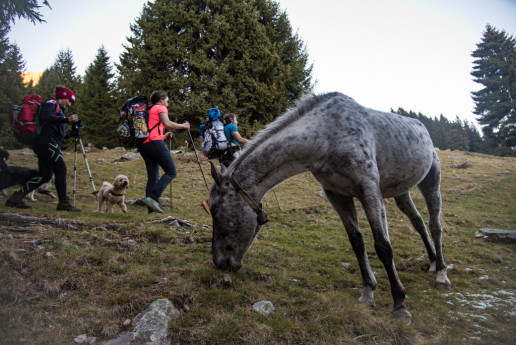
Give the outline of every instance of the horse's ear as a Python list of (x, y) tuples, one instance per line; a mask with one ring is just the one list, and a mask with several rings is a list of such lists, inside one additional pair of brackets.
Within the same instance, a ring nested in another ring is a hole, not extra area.
[(227, 169), (222, 163), (221, 165), (221, 174), (224, 175), (226, 173)]
[(211, 166), (211, 174), (217, 185), (221, 185), (222, 178), (220, 173), (217, 169), (212, 161), (209, 161)]

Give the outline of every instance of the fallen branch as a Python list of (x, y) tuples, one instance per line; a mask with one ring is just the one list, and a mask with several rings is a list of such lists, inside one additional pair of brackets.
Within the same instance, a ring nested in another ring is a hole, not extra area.
[(47, 218), (27, 216), (23, 216), (16, 213), (0, 212), (0, 221), (12, 222), (24, 224), (37, 225), (51, 225), (55, 226), (59, 228), (63, 228), (75, 230), (78, 230), (77, 226), (84, 226), (89, 224), (81, 220), (61, 218)]
[(169, 216), (162, 219), (157, 220), (147, 221), (146, 223), (156, 224), (157, 223), (164, 223), (176, 221), (181, 225), (183, 225), (189, 227), (193, 227), (193, 226), (190, 222), (186, 220), (182, 220), (172, 216)]
[(27, 233), (32, 233), (36, 232), (36, 230), (29, 228), (18, 228), (9, 227), (5, 228), (5, 230), (10, 232)]

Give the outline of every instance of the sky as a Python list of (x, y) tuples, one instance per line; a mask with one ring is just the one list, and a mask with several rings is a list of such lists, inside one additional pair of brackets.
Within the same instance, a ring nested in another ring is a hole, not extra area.
[[(292, 27), (306, 46), (313, 69), (316, 93), (339, 91), (351, 97), (364, 106), (383, 111), (401, 108), (432, 117), (443, 115), (452, 121), (458, 118), (477, 125), (471, 93), (482, 87), (472, 80), (473, 59), (471, 55), (481, 40), (488, 24), (516, 38), (516, 0), (279, 0), (280, 7), (286, 11)], [(46, 22), (34, 25), (26, 20), (16, 20), (9, 35), (10, 42), (17, 44), (25, 61), (26, 71), (41, 72), (53, 64), (60, 50), (71, 49), (78, 73), (82, 75), (103, 44), (113, 62), (117, 62), (131, 33), (130, 26), (140, 16), (145, 0), (49, 0), (53, 10), (43, 7), (41, 12)]]

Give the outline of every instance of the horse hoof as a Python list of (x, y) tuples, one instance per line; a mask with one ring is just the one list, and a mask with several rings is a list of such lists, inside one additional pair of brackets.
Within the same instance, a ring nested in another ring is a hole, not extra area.
[(366, 288), (364, 288), (362, 292), (361, 296), (358, 301), (361, 304), (363, 304), (367, 306), (372, 309), (376, 308), (375, 307), (374, 297), (373, 290)]
[(362, 297), (360, 297), (358, 301), (361, 304), (365, 305), (370, 308), (373, 309), (376, 307), (374, 300), (375, 299), (370, 299)]
[(399, 319), (404, 321), (408, 324), (410, 324), (412, 320), (412, 317), (408, 310), (404, 308), (403, 309), (399, 309), (392, 312), (391, 315), (392, 318)]
[(448, 282), (436, 282), (436, 287), (440, 290), (450, 291), (451, 289), (451, 284), (448, 280)]
[(438, 289), (447, 290), (445, 291), (451, 290), (451, 283), (446, 274), (446, 270), (442, 270), (444, 271), (440, 271), (437, 273), (436, 284)]

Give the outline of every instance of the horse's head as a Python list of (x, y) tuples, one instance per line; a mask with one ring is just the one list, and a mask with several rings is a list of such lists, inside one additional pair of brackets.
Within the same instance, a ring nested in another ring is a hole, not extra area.
[(224, 167), (220, 173), (212, 163), (211, 166), (211, 172), (215, 182), (210, 193), (209, 204), (213, 222), (212, 255), (215, 266), (221, 269), (228, 269), (235, 272), (243, 266), (242, 259), (252, 242), (261, 227), (258, 223), (256, 212), (253, 209), (234, 188), (230, 180), (230, 176), (226, 174)]

